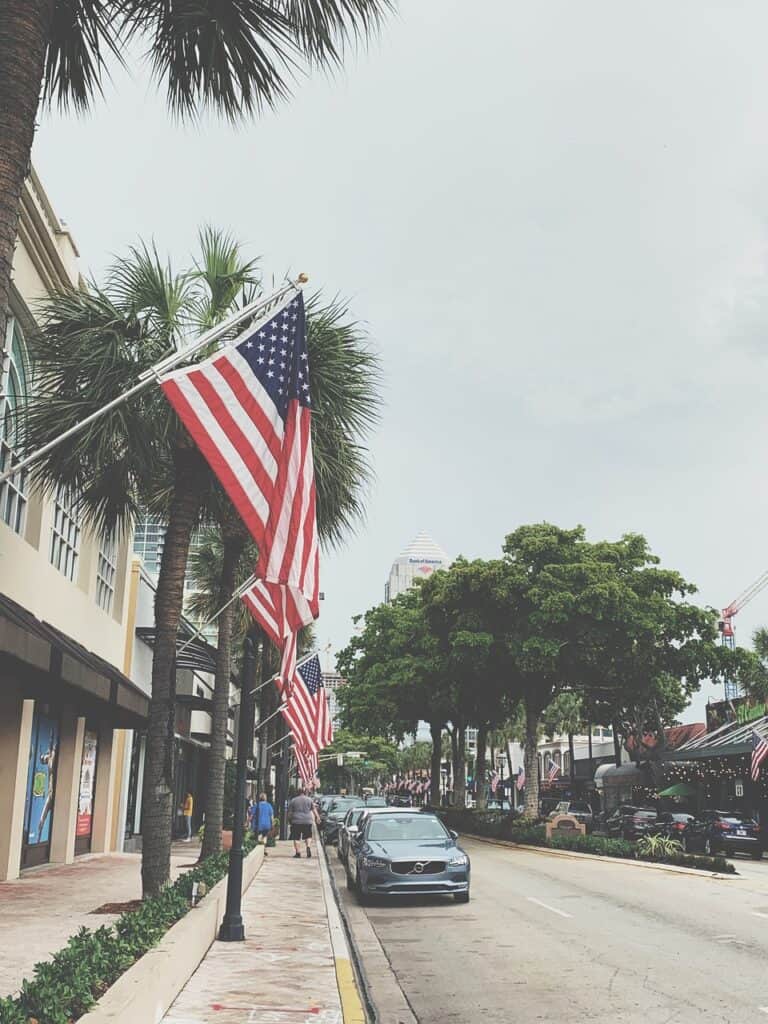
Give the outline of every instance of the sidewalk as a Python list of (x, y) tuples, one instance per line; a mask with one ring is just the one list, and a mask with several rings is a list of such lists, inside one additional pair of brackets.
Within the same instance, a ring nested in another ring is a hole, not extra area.
[(322, 850), (313, 849), (313, 859), (293, 860), (293, 844), (283, 841), (268, 851), (270, 855), (243, 898), (243, 915), (247, 939), (239, 944), (216, 941), (163, 1020), (169, 1024), (341, 1024), (343, 1017), (319, 858), (323, 856)]
[[(69, 938), (83, 926), (92, 929), (112, 923), (120, 914), (93, 913), (105, 904), (124, 903), (141, 898), (141, 858), (139, 854), (81, 855), (72, 865), (44, 866), (24, 872), (19, 879), (0, 883), (0, 921), (3, 955), (0, 959), (0, 996), (15, 994), (25, 977), (30, 977), (35, 964), (48, 958), (64, 946)], [(199, 857), (199, 843), (196, 839), (189, 843), (174, 843), (172, 850), (172, 877), (176, 877), (181, 869), (192, 865)]]

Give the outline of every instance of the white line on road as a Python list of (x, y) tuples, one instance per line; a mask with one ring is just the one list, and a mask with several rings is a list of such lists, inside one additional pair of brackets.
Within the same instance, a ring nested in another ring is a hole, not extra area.
[(768, 919), (768, 913), (758, 912), (751, 912), (752, 916), (755, 916), (761, 918)]
[(572, 918), (573, 915), (551, 906), (533, 897), (527, 897), (528, 901), (534, 903), (555, 914), (565, 918)]
[(757, 1008), (759, 1009), (759, 1010), (764, 1013), (768, 1014), (768, 1006), (762, 1006)]

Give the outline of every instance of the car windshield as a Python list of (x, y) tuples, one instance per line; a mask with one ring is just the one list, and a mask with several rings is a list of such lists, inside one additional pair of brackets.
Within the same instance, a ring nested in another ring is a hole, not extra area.
[(434, 817), (418, 814), (409, 815), (383, 815), (374, 817), (370, 823), (368, 833), (368, 840), (385, 841), (398, 841), (440, 839), (447, 839), (448, 833), (440, 820)]
[(754, 824), (754, 820), (748, 816), (736, 813), (729, 813), (726, 815), (721, 815), (721, 819), (727, 823), (732, 824), (743, 824), (750, 825)]
[(366, 801), (366, 806), (371, 807), (382, 807), (387, 806), (386, 798), (375, 796), (369, 797)]
[(637, 817), (651, 817), (655, 818), (657, 815), (655, 811), (651, 810), (636, 810), (633, 814)]
[(589, 805), (585, 803), (575, 803), (570, 803), (570, 811), (574, 813), (591, 813), (591, 809)]
[(341, 812), (345, 813), (352, 807), (363, 806), (362, 801), (356, 798), (343, 798), (334, 801), (330, 806), (329, 813), (333, 813), (336, 814)]

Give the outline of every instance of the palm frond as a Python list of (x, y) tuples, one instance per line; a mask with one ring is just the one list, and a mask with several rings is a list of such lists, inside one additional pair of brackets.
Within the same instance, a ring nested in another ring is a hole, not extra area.
[(105, 52), (122, 64), (123, 60), (118, 45), (113, 0), (58, 0), (52, 6), (52, 16), (49, 40), (45, 57), (43, 100), (50, 104), (55, 99), (60, 108), (73, 107), (78, 110), (86, 110), (95, 95), (102, 93), (101, 81), (106, 69)]
[(107, 275), (107, 289), (117, 305), (129, 315), (145, 317), (154, 337), (160, 342), (164, 350), (179, 343), (187, 325), (189, 303), (192, 298), (193, 278), (191, 273), (175, 274), (169, 262), (163, 263), (154, 244), (141, 243), (129, 248), (129, 257), (115, 260)]
[(282, 0), (285, 14), (292, 27), (303, 53), (311, 63), (322, 65), (331, 62), (340, 62), (345, 45), (351, 41), (358, 42), (371, 36), (378, 30), (386, 14), (393, 10), (393, 4), (388, 0)]
[(242, 254), (242, 246), (231, 234), (205, 225), (199, 232), (200, 255), (195, 261), (194, 281), (203, 288), (194, 308), (196, 330), (204, 331), (237, 306), (245, 293), (257, 288), (260, 283), (260, 276), (258, 272), (258, 258), (245, 260)]

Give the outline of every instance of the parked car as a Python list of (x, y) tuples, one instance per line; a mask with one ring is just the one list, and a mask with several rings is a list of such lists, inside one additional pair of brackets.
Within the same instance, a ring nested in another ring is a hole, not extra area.
[(698, 814), (691, 826), (686, 845), (689, 849), (701, 849), (705, 854), (745, 852), (757, 860), (762, 858), (765, 844), (759, 825), (751, 816), (733, 811), (705, 810)]
[(586, 825), (586, 832), (591, 832), (594, 824), (594, 817), (592, 808), (588, 803), (577, 801), (561, 801), (557, 806), (548, 816), (550, 819), (561, 814), (566, 814), (576, 818), (580, 823)]
[(372, 795), (365, 798), (365, 807), (384, 807), (388, 806), (386, 797)]
[(457, 902), (468, 903), (470, 896), (470, 863), (467, 854), (458, 846), (456, 833), (448, 830), (436, 814), (417, 810), (383, 811), (379, 814), (374, 810), (362, 815), (358, 833), (351, 844), (347, 864), (347, 886), (356, 892), (362, 903), (371, 895), (436, 894), (452, 894)]
[(658, 814), (656, 822), (648, 828), (647, 835), (659, 835), (674, 839), (680, 842), (684, 849), (688, 848), (689, 840), (692, 834), (692, 826), (695, 820), (693, 815), (680, 812), (663, 812)]
[(620, 805), (605, 821), (605, 828), (609, 835), (630, 840), (637, 839), (648, 833), (649, 829), (655, 824), (658, 816), (656, 810), (652, 808), (629, 805)]
[(338, 796), (330, 803), (324, 817), (321, 821), (321, 838), (326, 845), (332, 844), (337, 841), (340, 827), (349, 809), (356, 807), (365, 808), (363, 797), (352, 796), (344, 797)]
[(338, 837), (337, 854), (339, 859), (346, 864), (351, 841), (357, 833), (360, 820), (368, 808), (368, 805), (360, 807), (353, 807), (348, 810), (344, 819), (338, 832)]
[(338, 794), (324, 794), (316, 798), (315, 802), (317, 806), (319, 816), (322, 822), (332, 802), (341, 796)]

